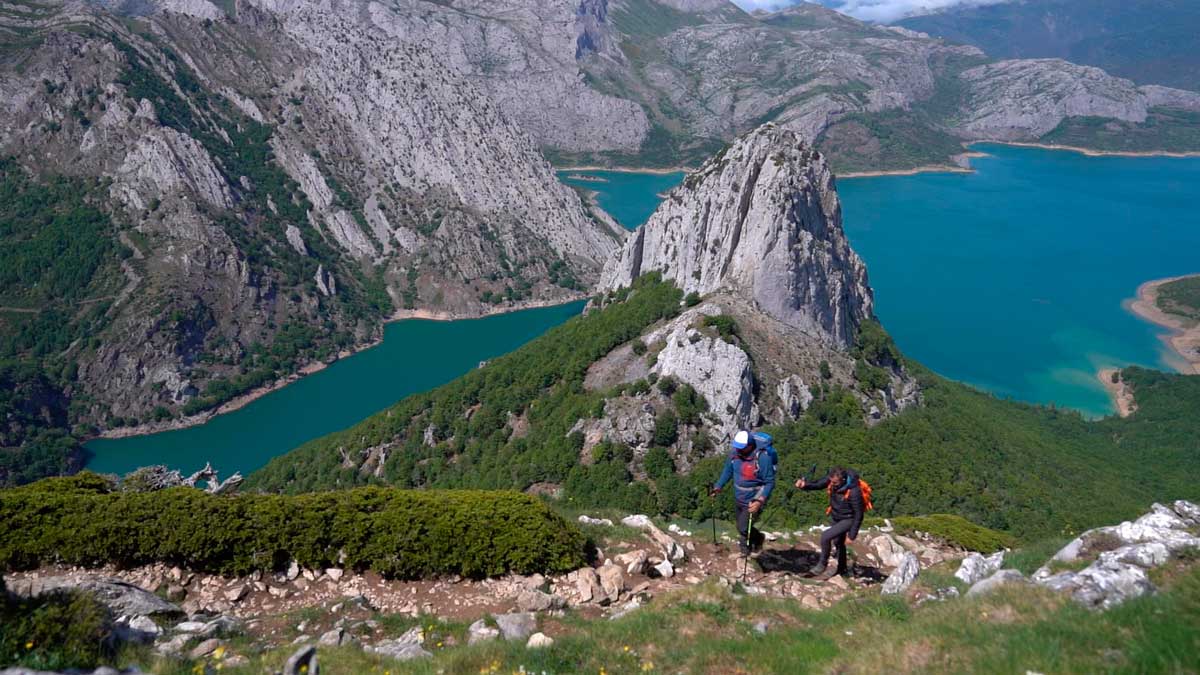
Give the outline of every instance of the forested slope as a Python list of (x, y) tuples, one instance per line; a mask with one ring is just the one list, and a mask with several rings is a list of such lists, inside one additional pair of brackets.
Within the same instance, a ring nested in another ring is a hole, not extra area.
[[(839, 387), (828, 386), (800, 421), (771, 429), (779, 441), (781, 483), (766, 523), (812, 522), (821, 517), (821, 501), (783, 487), (810, 467), (843, 464), (860, 469), (875, 488), (876, 516), (954, 512), (985, 525), (1033, 538), (1129, 517), (1155, 499), (1194, 498), (1200, 490), (1190, 479), (1200, 467), (1200, 419), (1193, 412), (1200, 404), (1200, 379), (1136, 369), (1125, 370), (1141, 406), (1134, 417), (1088, 422), (1075, 412), (1006, 401), (944, 379), (913, 365), (924, 385), (925, 404), (868, 428), (858, 400)], [(582, 384), (588, 364), (678, 310), (679, 292), (667, 284), (643, 277), (627, 298), (556, 328), (513, 353), (436, 390), (411, 397), (349, 429), (312, 442), (274, 461), (248, 479), (252, 487), (271, 491), (300, 492), (379, 482), (405, 487), (563, 488), (562, 498), (577, 506), (606, 506), (706, 517), (713, 507), (702, 489), (717, 475), (726, 439), (717, 439), (709, 457), (687, 475), (678, 474), (667, 452), (603, 443), (584, 454), (582, 435), (569, 433), (576, 421), (597, 413), (606, 397), (634, 393), (650, 401), (659, 384), (643, 381), (617, 387), (618, 391), (585, 391)], [(675, 399), (660, 417), (677, 426), (688, 401)], [(663, 429), (662, 442), (672, 442), (671, 429)], [(426, 436), (430, 424), (443, 432)]]

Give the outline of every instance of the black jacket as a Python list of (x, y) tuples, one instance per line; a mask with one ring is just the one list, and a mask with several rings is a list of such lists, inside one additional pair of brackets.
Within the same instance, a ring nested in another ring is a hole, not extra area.
[[(851, 487), (837, 486), (830, 495), (830, 516), (834, 522), (853, 520), (848, 536), (853, 539), (857, 537), (864, 516), (865, 506), (857, 474), (848, 471), (846, 483)], [(827, 490), (831, 479), (828, 475), (820, 479), (806, 484), (804, 490)]]

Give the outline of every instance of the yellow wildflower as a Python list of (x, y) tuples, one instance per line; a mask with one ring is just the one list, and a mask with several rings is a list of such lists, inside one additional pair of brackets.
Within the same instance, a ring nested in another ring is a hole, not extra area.
[(29, 650), (33, 648), (34, 644), (32, 641), (28, 641), (27, 643), (26, 641), (25, 647), (28, 651)]
[(213, 651), (213, 656), (218, 659), (223, 658), (226, 651), (226, 648), (223, 646), (219, 646)]
[(642, 664), (641, 670), (644, 672), (648, 672), (654, 669), (654, 663), (647, 661)]

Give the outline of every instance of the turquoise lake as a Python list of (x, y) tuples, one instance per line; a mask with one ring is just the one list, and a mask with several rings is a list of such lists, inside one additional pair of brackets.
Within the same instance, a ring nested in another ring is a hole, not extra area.
[(1127, 312), (1122, 305), (1144, 281), (1200, 271), (1200, 158), (1088, 157), (1077, 153), (981, 144), (989, 156), (971, 161), (977, 173), (857, 178), (838, 181), (849, 238), (867, 264), (880, 318), (904, 352), (942, 374), (1006, 397), (1073, 408), (1093, 417), (1110, 414), (1114, 408), (1095, 374), (1101, 367), (1139, 364), (1172, 371), (1172, 354), (1158, 338), (1162, 331)]
[[(624, 171), (561, 171), (557, 174), (562, 182), (596, 192), (599, 205), (627, 229), (635, 229), (647, 220), (662, 200), (657, 196), (670, 190), (682, 181), (685, 173), (644, 173)], [(599, 181), (570, 180), (570, 175), (585, 175), (600, 179)]]
[(149, 464), (165, 464), (186, 473), (200, 469), (209, 460), (223, 477), (239, 471), (245, 474), (307, 441), (347, 427), (411, 394), (438, 386), (478, 366), (479, 362), (508, 352), (583, 311), (583, 301), (464, 321), (405, 320), (386, 325), (383, 343), (336, 362), (325, 369), (260, 398), (235, 411), (215, 417), (204, 425), (150, 435), (88, 442), (87, 447), (94, 455), (87, 467), (96, 472), (124, 473)]
[[(1110, 414), (1113, 408), (1095, 374), (1101, 367), (1137, 364), (1171, 370), (1171, 355), (1159, 339), (1160, 330), (1126, 312), (1121, 304), (1146, 280), (1200, 271), (1200, 159), (1089, 157), (1072, 153), (1003, 146), (977, 146), (990, 155), (973, 161), (977, 173), (856, 178), (839, 180), (847, 234), (868, 265), (880, 319), (905, 353), (946, 376), (1006, 397), (1075, 408), (1092, 417)], [(402, 321), (386, 326), (384, 342), (198, 427), (147, 436), (89, 442), (91, 470), (120, 473), (155, 462), (192, 472), (209, 460), (224, 476), (236, 470), (246, 473), (306, 441), (346, 427), (410, 394), (437, 386), (475, 367), (479, 361), (510, 351), (580, 312), (582, 303), (456, 322)], [(597, 192), (597, 201), (626, 227), (640, 226), (682, 174), (561, 171), (563, 181)], [(564, 175), (582, 173), (599, 177), (606, 182), (569, 180)]]
[[(1172, 355), (1158, 338), (1162, 331), (1126, 312), (1121, 304), (1146, 280), (1200, 271), (1200, 159), (1093, 157), (1068, 152), (990, 145), (975, 147), (990, 154), (973, 162), (976, 172), (843, 179), (838, 182), (850, 241), (867, 263), (880, 318), (904, 352), (943, 375), (1006, 397), (1073, 408), (1093, 417), (1110, 414), (1114, 409), (1096, 374), (1101, 367), (1137, 364), (1171, 370)], [(666, 190), (681, 177), (594, 172), (609, 182), (580, 183), (599, 193), (599, 203), (643, 208), (653, 194)]]

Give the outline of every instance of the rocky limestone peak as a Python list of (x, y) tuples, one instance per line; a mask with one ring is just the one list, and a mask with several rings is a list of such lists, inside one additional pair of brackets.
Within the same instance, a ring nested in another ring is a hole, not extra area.
[(601, 284), (602, 291), (628, 285), (641, 274), (658, 271), (688, 292), (708, 294), (722, 289), (752, 302), (758, 309), (824, 343), (845, 348), (852, 343), (859, 323), (872, 315), (873, 300), (864, 263), (851, 248), (842, 228), (840, 203), (835, 190), (833, 174), (823, 158), (794, 133), (769, 123), (742, 137), (687, 178), (672, 191), (646, 224), (626, 241), (620, 255), (606, 267)]

